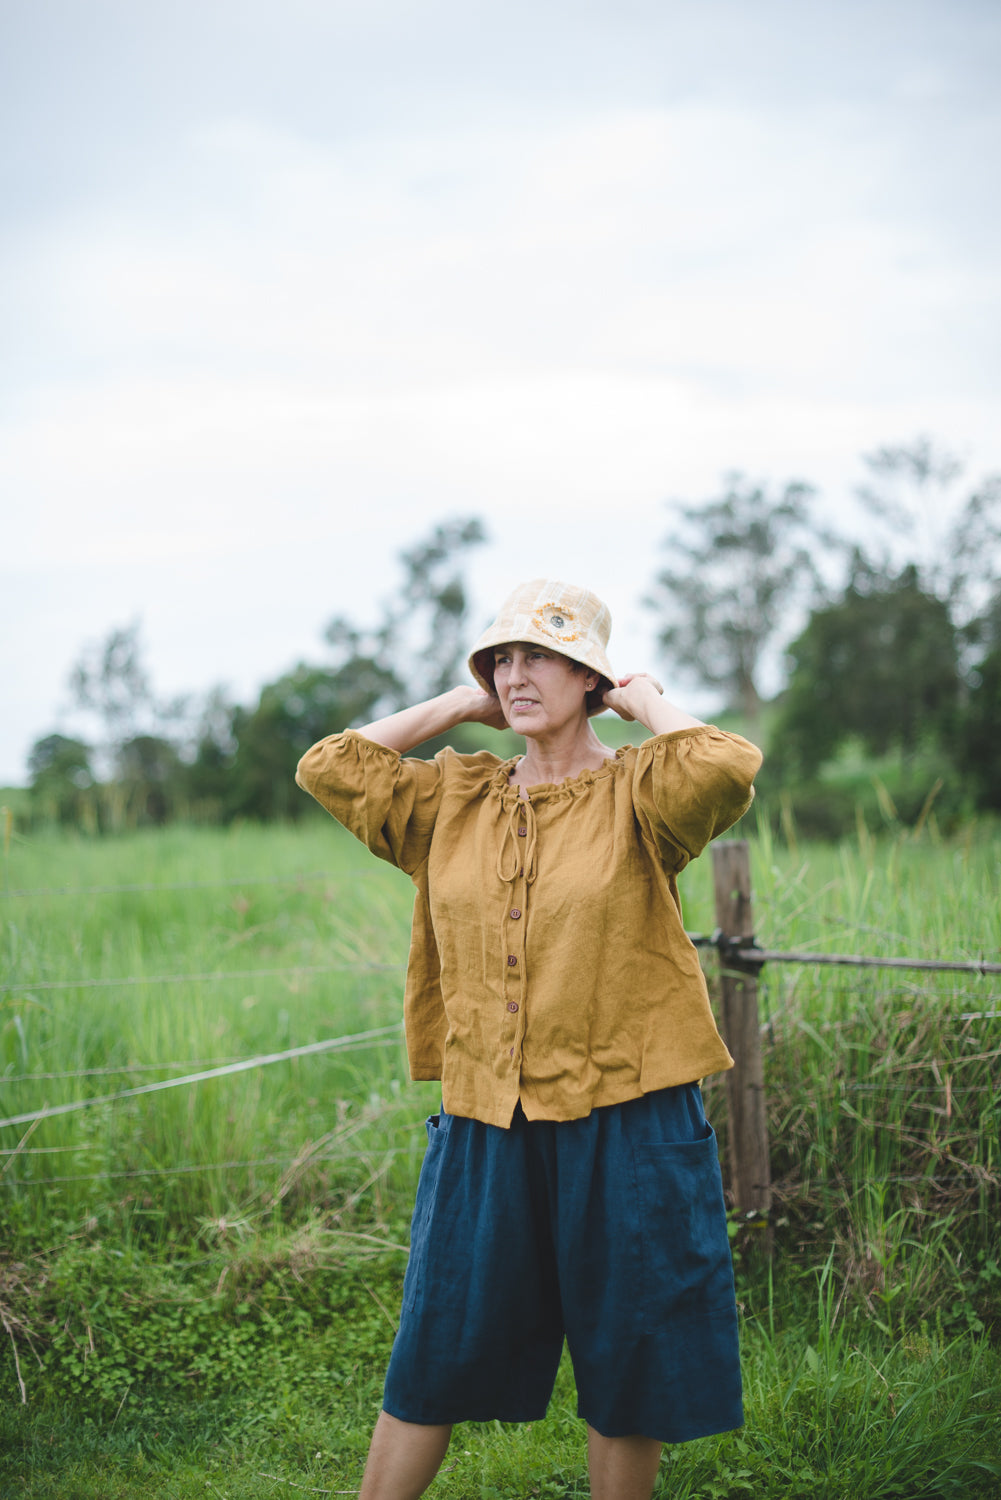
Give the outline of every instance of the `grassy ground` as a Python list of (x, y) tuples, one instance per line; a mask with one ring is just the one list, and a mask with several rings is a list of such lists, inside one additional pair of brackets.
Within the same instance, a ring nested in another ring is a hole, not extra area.
[[(666, 1450), (658, 1495), (679, 1497), (756, 1495), (851, 1500), (890, 1497), (998, 1495), (997, 1397), (1001, 1382), (998, 1357), (981, 1343), (941, 1344), (932, 1334), (916, 1335), (893, 1345), (846, 1330), (821, 1309), (810, 1319), (804, 1311), (785, 1332), (752, 1317), (744, 1328), (747, 1422), (743, 1431)], [(389, 1333), (360, 1300), (349, 1305), (350, 1327), (365, 1338), (364, 1352), (345, 1350), (335, 1332), (274, 1342), (268, 1355), (265, 1378), (231, 1391), (196, 1396), (132, 1391), (113, 1409), (50, 1401), (21, 1411), (7, 1403), (0, 1428), (4, 1443), (2, 1490), (36, 1497), (191, 1496), (215, 1493), (229, 1497), (357, 1491), (369, 1429), (378, 1407)], [(573, 1375), (565, 1362), (545, 1422), (519, 1427), (472, 1423), (456, 1430), (447, 1464), (432, 1492), (443, 1497), (584, 1496), (588, 1494), (581, 1425), (574, 1415)], [(366, 1277), (366, 1296), (391, 1303), (396, 1286), (383, 1272)]]
[[(39, 1496), (268, 1496), (356, 1491), (398, 1305), (409, 1210), (435, 1087), (409, 1085), (398, 1035), (2, 1130), (0, 1158), (0, 1492)], [(769, 1114), (778, 1187), (773, 1261), (746, 1230), (735, 1234), (748, 1419), (743, 1432), (671, 1449), (664, 1460), (661, 1493), (680, 1496), (967, 1496), (1001, 1494), (1001, 1370), (996, 1339), (1000, 1291), (997, 982), (975, 976), (869, 973), (772, 966), (764, 974)], [(0, 1117), (167, 1080), (240, 1057), (395, 1026), (411, 905), (409, 885), (319, 818), (294, 829), (170, 830), (96, 842), (55, 835), (12, 840), (6, 860), (0, 1010)], [(928, 822), (917, 839), (901, 829), (834, 847), (776, 843), (762, 820), (752, 847), (758, 933), (769, 947), (969, 958), (1001, 952), (1001, 839), (982, 827), (946, 843)], [(570, 1369), (564, 1366), (547, 1420), (526, 1428), (463, 1427), (433, 1493), (451, 1497), (588, 1494)], [(683, 877), (689, 930), (714, 927), (708, 860)], [(720, 1086), (710, 1082), (706, 1103), (726, 1139)]]

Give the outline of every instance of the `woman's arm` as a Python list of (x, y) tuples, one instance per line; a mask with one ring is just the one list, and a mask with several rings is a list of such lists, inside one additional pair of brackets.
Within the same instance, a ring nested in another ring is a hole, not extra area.
[(433, 698), (399, 711), (359, 728), (356, 732), (367, 739), (403, 754), (429, 739), (466, 722), (482, 723), (501, 730), (507, 726), (497, 698), (476, 687), (461, 685)]
[(604, 703), (626, 721), (638, 721), (653, 734), (664, 734), (689, 728), (704, 727), (704, 723), (679, 708), (663, 697), (663, 690), (658, 681), (647, 673), (638, 673), (619, 679), (619, 685), (604, 694)]

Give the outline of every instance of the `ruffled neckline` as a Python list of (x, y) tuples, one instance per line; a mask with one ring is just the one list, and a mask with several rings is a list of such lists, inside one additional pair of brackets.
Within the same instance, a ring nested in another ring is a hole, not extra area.
[[(597, 769), (585, 768), (574, 776), (568, 776), (558, 783), (544, 783), (532, 784), (525, 789), (533, 802), (571, 795), (584, 788), (615, 774), (623, 763), (625, 755), (634, 748), (626, 744), (612, 752)], [(490, 790), (523, 801), (518, 787), (510, 782), (511, 773), (523, 757), (515, 756), (500, 763), (490, 781)]]

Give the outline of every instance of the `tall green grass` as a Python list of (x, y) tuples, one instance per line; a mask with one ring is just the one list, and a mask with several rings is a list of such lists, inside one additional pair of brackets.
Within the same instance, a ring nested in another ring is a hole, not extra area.
[[(775, 1191), (774, 1229), (781, 1253), (798, 1263), (814, 1264), (820, 1245), (833, 1243), (848, 1295), (868, 1317), (896, 1332), (937, 1316), (954, 1330), (997, 1322), (1001, 1295), (999, 1063), (1001, 1051), (1001, 979), (996, 975), (770, 965), (763, 970), (761, 987), (768, 1111)], [(776, 843), (762, 819), (751, 846), (756, 928), (766, 949), (967, 961), (1001, 956), (1001, 844), (994, 829), (971, 829), (958, 841), (944, 842), (928, 827), (918, 837), (902, 830), (877, 841), (862, 827), (854, 842), (792, 849)], [(712, 1080), (706, 1092), (718, 1118), (723, 1114), (721, 1080)], [(705, 904), (707, 870), (702, 869), (700, 898)]]
[[(391, 1026), (398, 1021), (412, 897), (407, 879), (377, 863), (333, 824), (318, 818), (297, 829), (166, 830), (101, 841), (45, 836), (12, 845), (6, 861), (0, 1009), (0, 1117), (106, 1095), (248, 1057)], [(886, 1266), (888, 1225), (920, 1242), (933, 1222), (945, 1257), (990, 1253), (999, 1174), (997, 1079), (1001, 1026), (996, 977), (772, 965), (762, 975), (768, 1095), (779, 1212), (801, 1236), (818, 1219), (843, 1242), (845, 1256)], [(303, 1058), (3, 1130), (0, 1204), (16, 1239), (41, 1247), (53, 1221), (128, 1225), (148, 1237), (188, 1235), (201, 1221), (253, 1222), (340, 1200), (350, 1182), (353, 1204), (403, 1214), (423, 1144), (420, 1120), (435, 1101), (435, 1086), (410, 1087), (401, 1038), (389, 1037), (352, 1049)], [(972, 831), (958, 843), (898, 836), (876, 841), (863, 829), (855, 846), (790, 848), (777, 844), (763, 819), (751, 848), (757, 929), (768, 948), (968, 959), (1001, 952), (1000, 839)], [(689, 929), (712, 928), (711, 867), (705, 858), (685, 873), (683, 888)], [(724, 1134), (721, 1080), (709, 1080), (706, 1094)]]
[[(362, 1033), (398, 1022), (411, 900), (406, 879), (380, 869), (335, 828), (318, 822), (296, 832), (245, 827), (225, 833), (176, 829), (98, 843), (45, 837), (11, 853), (4, 909), (3, 968), (9, 989), (0, 994), (0, 1112), (4, 1117), (107, 1094), (328, 1038)], [(305, 1155), (334, 1157), (311, 1172), (342, 1172), (347, 1155), (367, 1149), (362, 1120), (385, 1124), (407, 1075), (401, 1041), (398, 1037), (377, 1046), (311, 1057), (40, 1121), (17, 1154), (0, 1160), (4, 1191), (21, 1230), (39, 1243), (52, 1216), (143, 1220), (184, 1231), (200, 1218), (257, 1215), (267, 1198), (289, 1198), (288, 1168)], [(3, 1145), (16, 1148), (25, 1131), (8, 1128)]]

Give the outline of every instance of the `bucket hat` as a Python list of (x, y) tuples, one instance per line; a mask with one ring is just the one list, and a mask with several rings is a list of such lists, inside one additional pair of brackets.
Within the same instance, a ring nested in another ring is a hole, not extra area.
[(617, 680), (608, 659), (606, 649), (611, 627), (611, 612), (598, 596), (585, 588), (559, 580), (535, 579), (518, 586), (505, 601), (497, 616), (476, 642), (469, 658), (470, 671), (478, 683), (489, 692), (494, 690), (493, 647), (510, 643), (527, 642), (544, 646), (592, 669), (603, 679), (587, 697), (588, 714), (602, 711), (604, 693), (616, 685)]

